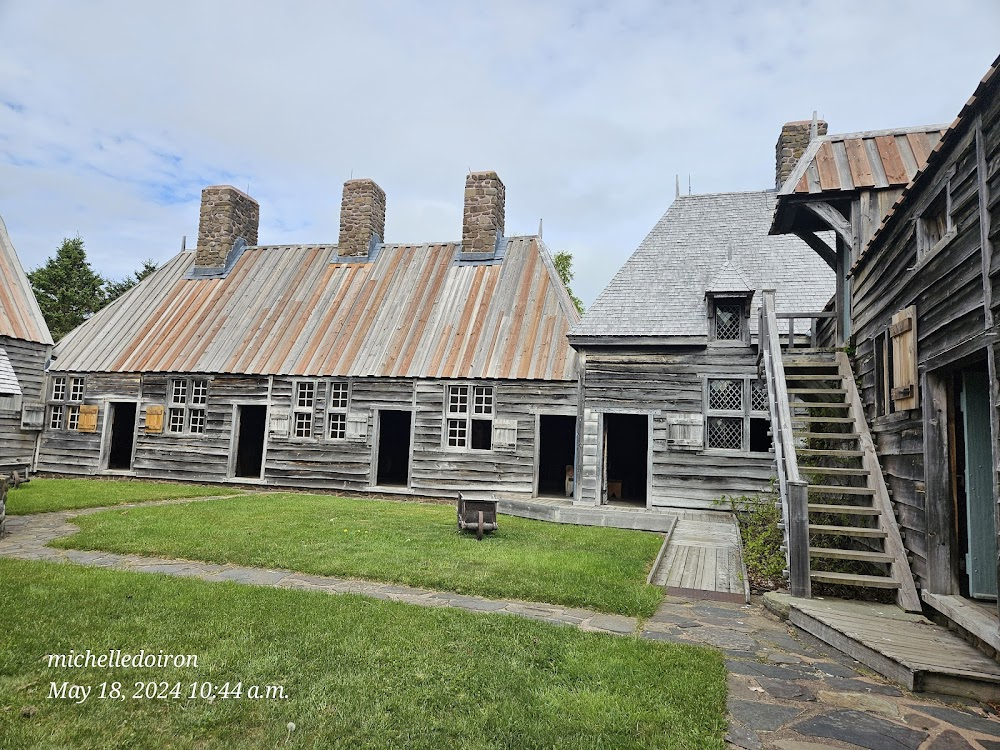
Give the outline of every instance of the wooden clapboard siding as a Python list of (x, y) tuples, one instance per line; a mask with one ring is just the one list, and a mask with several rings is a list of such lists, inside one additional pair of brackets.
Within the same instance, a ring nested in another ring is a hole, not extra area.
[[(0, 336), (0, 349), (4, 350), (13, 369), (22, 393), (22, 403), (37, 402), (41, 400), (43, 390), (44, 368), (51, 346), (47, 344)], [(21, 431), (21, 411), (17, 410), (10, 412), (0, 411), (0, 473), (24, 469), (32, 464), (37, 431)]]
[[(947, 457), (925, 455), (925, 410), (932, 407), (920, 392), (920, 407), (883, 416), (876, 414), (875, 336), (885, 332), (894, 314), (911, 305), (916, 306), (917, 362), (920, 373), (934, 372), (961, 362), (985, 358), (990, 351), (988, 333), (997, 329), (987, 321), (998, 313), (1000, 264), (996, 250), (996, 226), (1000, 221), (1000, 105), (996, 96), (975, 97), (986, 104), (981, 116), (981, 134), (977, 134), (977, 119), (973, 112), (958, 120), (929, 159), (927, 169), (903, 192), (854, 270), (852, 315), (855, 347), (853, 365), (868, 420), (875, 436), (880, 459), (916, 579), (925, 587), (930, 583), (928, 539), (930, 511), (926, 494), (933, 466), (947, 466)], [(938, 254), (918, 261), (916, 222), (924, 210), (949, 184), (955, 235)], [(991, 244), (984, 249), (990, 278), (984, 281), (983, 223), (981, 213), (984, 186), (987, 192)], [(933, 529), (935, 534), (950, 534), (950, 529)], [(951, 503), (948, 497), (930, 501)]]
[(652, 425), (651, 505), (676, 507), (711, 508), (722, 495), (754, 494), (767, 490), (773, 473), (771, 456), (736, 455), (711, 451), (672, 448), (667, 443), (668, 419), (673, 414), (703, 414), (703, 382), (706, 377), (757, 375), (756, 354), (751, 348), (715, 347), (689, 347), (666, 351), (589, 351), (585, 360), (583, 402), (584, 416), (580, 490), (580, 502), (598, 505), (602, 457), (599, 414), (620, 412), (643, 412), (651, 415)]

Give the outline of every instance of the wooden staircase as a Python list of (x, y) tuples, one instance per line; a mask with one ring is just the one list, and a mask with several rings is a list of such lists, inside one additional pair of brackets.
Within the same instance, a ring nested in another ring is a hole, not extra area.
[[(848, 357), (843, 352), (785, 349), (782, 357), (795, 457), (801, 477), (807, 484), (809, 581), (831, 584), (895, 590), (898, 604), (907, 611), (920, 611), (921, 607), (898, 526), (864, 414)], [(839, 572), (845, 567), (853, 568), (856, 572)]]

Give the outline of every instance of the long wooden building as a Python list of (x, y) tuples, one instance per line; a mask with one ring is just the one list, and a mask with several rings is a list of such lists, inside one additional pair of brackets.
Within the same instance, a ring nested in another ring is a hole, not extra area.
[(780, 190), (773, 232), (807, 232), (817, 228), (835, 231), (837, 241), (825, 254), (838, 271), (839, 339), (853, 343), (850, 378), (857, 380), (864, 420), (871, 431), (916, 588), (922, 601), (996, 649), (1000, 649), (1000, 622), (997, 611), (1000, 445), (998, 340), (1000, 329), (1000, 57), (955, 120), (948, 128), (917, 128), (847, 136), (846, 160), (823, 159), (823, 150), (835, 157), (830, 137), (812, 147)]
[(573, 463), (576, 405), (576, 357), (565, 335), (579, 318), (540, 238), (504, 236), (504, 186), (494, 172), (477, 172), (467, 176), (462, 241), (433, 244), (385, 244), (385, 193), (370, 179), (345, 183), (337, 245), (268, 246), (257, 243), (259, 207), (253, 199), (228, 185), (203, 190), (197, 250), (183, 252), (58, 343), (48, 377), (46, 422), (38, 463), (39, 470), (433, 495), (469, 489), (529, 496), (546, 487), (565, 487), (566, 466)]
[(0, 219), (0, 475), (28, 469), (33, 463), (37, 437), (42, 427), (43, 416), (42, 397), (44, 370), (53, 342), (46, 324), (4, 225)]
[(768, 235), (776, 200), (774, 191), (679, 196), (569, 335), (580, 356), (580, 381), (577, 504), (600, 505), (620, 501), (647, 507), (715, 508), (722, 495), (755, 494), (767, 490), (773, 469), (766, 384), (758, 378), (757, 315), (763, 290), (775, 290), (781, 311), (823, 310), (834, 290), (834, 275), (801, 238)]

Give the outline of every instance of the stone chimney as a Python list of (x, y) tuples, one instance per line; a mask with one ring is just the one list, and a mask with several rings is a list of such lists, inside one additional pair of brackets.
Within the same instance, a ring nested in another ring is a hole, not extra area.
[[(794, 169), (798, 161), (814, 136), (828, 134), (828, 124), (824, 121), (815, 119), (790, 122), (784, 125), (776, 145), (776, 187), (780, 188)], [(816, 132), (812, 133), (814, 122), (816, 126)]]
[(504, 233), (505, 205), (505, 187), (496, 173), (492, 171), (471, 172), (467, 177), (465, 186), (462, 244), (462, 253), (494, 252), (498, 237), (502, 237)]
[(257, 244), (259, 221), (259, 204), (254, 199), (232, 186), (223, 185), (207, 187), (202, 190), (198, 239), (195, 266), (220, 268), (225, 265), (226, 258), (238, 238), (243, 238), (249, 247)]
[(386, 203), (386, 194), (372, 179), (353, 179), (344, 183), (340, 219), (340, 228), (338, 251), (338, 256), (367, 256), (372, 241), (381, 242), (384, 238)]

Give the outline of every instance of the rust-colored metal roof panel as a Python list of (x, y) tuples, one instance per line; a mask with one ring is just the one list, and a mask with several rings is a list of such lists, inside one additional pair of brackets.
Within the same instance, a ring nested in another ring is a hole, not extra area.
[(117, 302), (96, 315), (58, 344), (55, 368), (61, 371), (190, 372), (317, 376), (475, 378), (575, 380), (575, 359), (565, 336), (578, 317), (545, 248), (537, 238), (508, 238), (502, 261), (457, 261), (457, 244), (385, 245), (369, 262), (341, 262), (331, 246), (252, 247), (246, 250), (226, 279), (187, 279), (195, 253), (183, 252)]
[(35, 297), (8, 235), (2, 219), (0, 219), (0, 336), (4, 336), (44, 344), (53, 344), (52, 339)]
[(779, 195), (819, 194), (833, 191), (896, 188), (906, 185), (925, 164), (946, 126), (930, 126), (858, 133), (820, 136), (812, 141), (779, 191)]

